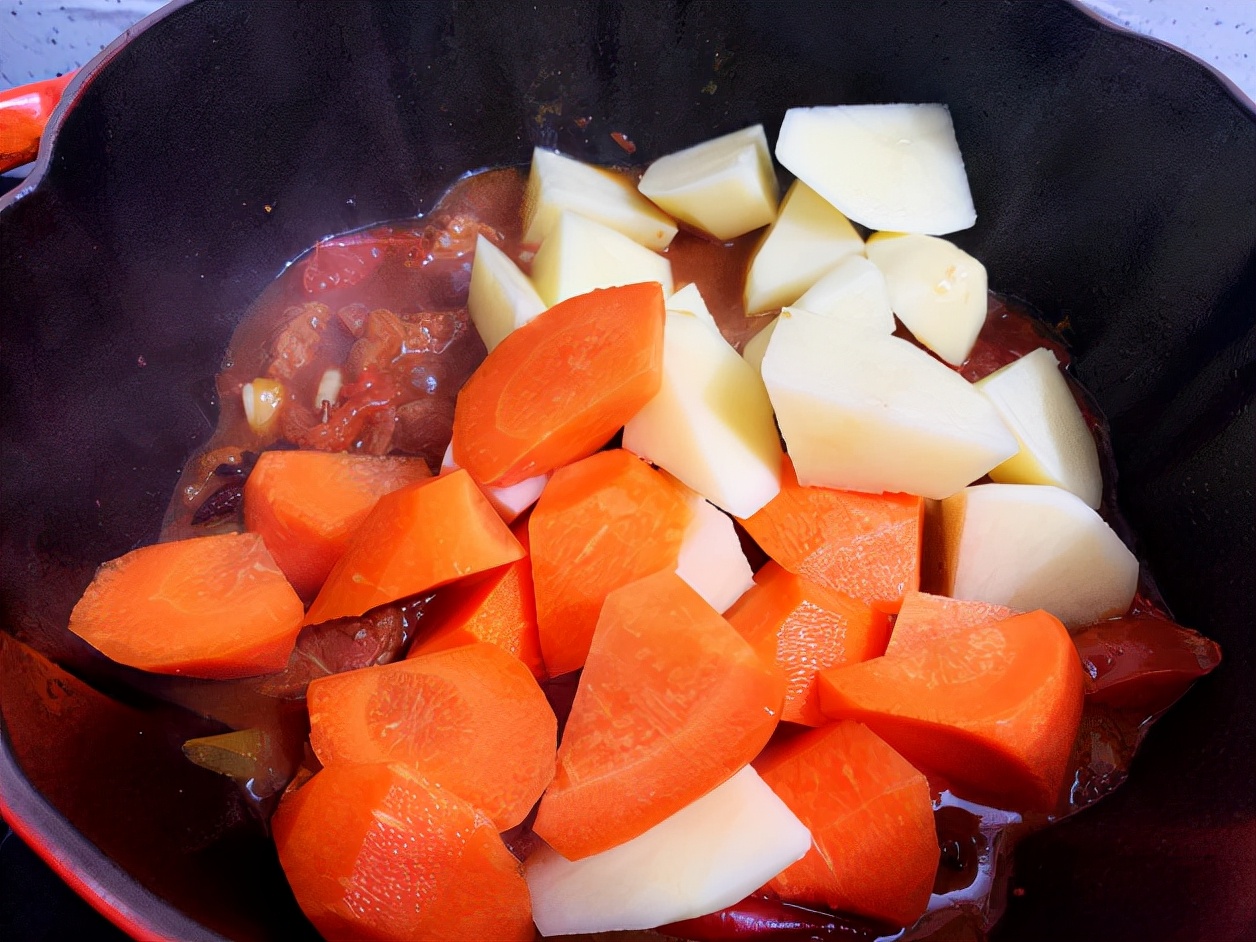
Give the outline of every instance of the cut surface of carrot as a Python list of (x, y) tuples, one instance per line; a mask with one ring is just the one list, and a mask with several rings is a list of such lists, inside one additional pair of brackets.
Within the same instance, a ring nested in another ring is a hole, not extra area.
[(260, 534), (279, 567), (302, 598), (312, 599), (347, 546), (351, 533), (364, 519), (380, 497), (399, 488), (430, 477), (428, 466), (422, 458), (372, 456), (307, 450), (263, 452), (244, 485), (244, 518), (247, 529)]
[(923, 498), (902, 494), (871, 494), (800, 485), (788, 456), (782, 464), (781, 492), (761, 510), (741, 522), (754, 540), (774, 561), (808, 580), (842, 592), (889, 612), (897, 612), (904, 594), (919, 587), (925, 506)]
[(614, 591), (607, 597), (559, 750), (557, 772), (540, 805), (533, 831), (570, 861), (607, 850), (641, 834), (727, 780), (757, 754), (776, 728), (784, 695), (784, 679), (774, 664), (764, 662), (734, 629), (673, 572), (660, 572)]
[[(411, 658), (476, 642), (486, 642), (495, 644), (522, 661), (539, 681), (545, 679), (546, 673), (539, 642), (530, 558), (526, 557), (492, 571), (479, 579), (446, 587), (424, 611), (420, 634), (407, 656)], [(511, 531), (527, 553), (529, 547), (527, 523), (523, 522), (512, 527)]]
[(618, 449), (599, 453), (556, 472), (541, 497), (528, 523), (540, 642), (546, 667), (553, 677), (583, 666), (603, 603), (610, 591), (662, 570), (675, 570), (684, 534), (693, 514), (682, 492), (665, 477), (630, 452)]
[(273, 820), (273, 833), (281, 865), (302, 911), (326, 939), (349, 940), (532, 940), (534, 936), (529, 896), (520, 865), (503, 844), (494, 824), (467, 802), (404, 765), (360, 765), (325, 768), (281, 802)]
[(467, 472), (462, 470), (412, 484), (382, 496), (351, 537), (349, 545), (332, 570), (306, 616), (305, 624), (316, 624), (338, 618), (360, 615), (375, 607), (522, 559), (525, 552)]
[(940, 860), (929, 785), (924, 775), (861, 723), (842, 721), (771, 744), (753, 764), (764, 780), (810, 830), (814, 844), (805, 857), (782, 872), (767, 885), (783, 900), (858, 914), (899, 926), (911, 926), (926, 909)]
[(138, 549), (102, 565), (71, 614), (68, 629), (114, 661), (151, 672), (217, 679), (242, 677), (278, 671), (286, 665), (300, 628), (303, 611), (301, 602), (257, 534), (227, 534), (161, 543)]
[(1083, 699), (1082, 669), (1068, 632), (1056, 618), (1041, 610), (978, 627), (958, 630), (904, 654), (836, 668), (819, 674), (821, 708), (828, 717), (862, 721), (921, 771), (940, 773), (959, 796), (1015, 810), (1051, 811), (1058, 803), (1069, 756), (1079, 728)]
[(476, 643), (390, 664), (333, 675), (311, 682), (308, 691), (312, 749), (324, 766), (373, 763), (399, 763), (418, 769), (425, 777), (465, 799), (493, 819), (501, 831), (521, 823), (553, 777), (558, 724), (541, 688), (523, 663), (494, 644)]
[(958, 630), (975, 627), (1009, 618), (1017, 614), (1013, 609), (993, 603), (959, 600), (912, 590), (904, 596), (902, 606), (895, 620), (886, 653), (890, 655), (905, 654), (919, 646)]
[(815, 678), (818, 671), (883, 655), (889, 632), (888, 615), (842, 593), (811, 583), (770, 561), (755, 576), (755, 585), (742, 596), (724, 616), (765, 661), (776, 661), (787, 681), (782, 720), (818, 727), (827, 722), (820, 708)]
[(597, 451), (658, 392), (662, 381), (662, 358), (665, 311), (662, 287), (655, 282), (593, 291), (561, 302), (510, 334), (491, 352), (458, 394), (452, 442), (454, 461), (484, 485), (511, 486), (536, 475), (545, 474)]

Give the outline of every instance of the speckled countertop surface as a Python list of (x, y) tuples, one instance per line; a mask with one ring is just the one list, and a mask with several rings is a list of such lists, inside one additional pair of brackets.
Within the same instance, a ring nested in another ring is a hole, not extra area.
[[(0, 88), (49, 77), (82, 65), (131, 24), (164, 4), (159, 0), (0, 0)], [(1087, 6), (1114, 23), (1178, 46), (1220, 70), (1251, 98), (1256, 99), (1256, 0), (1082, 0)]]

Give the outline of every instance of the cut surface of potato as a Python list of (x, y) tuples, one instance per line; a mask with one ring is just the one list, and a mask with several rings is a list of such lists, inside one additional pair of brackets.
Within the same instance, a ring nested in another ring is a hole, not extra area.
[(945, 589), (952, 598), (1000, 604), (1023, 612), (1043, 608), (1072, 629), (1127, 611), (1137, 588), (1139, 562), (1106, 522), (1076, 495), (1052, 485), (988, 484), (969, 487), (942, 503), (942, 551)]
[(661, 391), (624, 427), (623, 447), (663, 468), (718, 507), (740, 517), (749, 516), (779, 493), (781, 450), (767, 392), (758, 374), (726, 341), (702, 321), (689, 315), (668, 313), (664, 330), (663, 379)]
[(864, 253), (863, 241), (846, 217), (802, 182), (797, 180), (787, 192), (780, 206), (777, 218), (757, 248), (748, 268), (744, 296), (746, 314), (754, 314), (792, 303), (845, 257)]
[(959, 366), (967, 359), (985, 322), (987, 307), (987, 272), (980, 262), (946, 240), (930, 236), (882, 232), (870, 236), (866, 248), (868, 259), (883, 273), (893, 311), (918, 340), (948, 363)]
[(811, 833), (748, 765), (709, 793), (637, 837), (607, 851), (572, 862), (543, 845), (525, 863), (525, 874), (531, 894), (534, 920), (542, 936), (650, 928), (711, 913), (736, 903), (806, 854), (811, 845)]
[(723, 613), (754, 585), (753, 574), (730, 518), (695, 492), (685, 488), (693, 516), (683, 536), (675, 572), (716, 611)]
[(1043, 484), (1053, 485), (1074, 493), (1090, 507), (1098, 509), (1102, 495), (1102, 475), (1095, 441), (1054, 354), (1046, 348), (1039, 348), (998, 370), (974, 384), (994, 405), (1021, 445), (1018, 453), (992, 470), (989, 476), (997, 483)]
[(873, 492), (902, 492), (936, 499), (947, 498), (1017, 452), (1016, 441), (988, 401), (960, 376), (907, 341), (811, 314), (785, 311), (778, 321), (760, 369), (800, 484)]
[(770, 322), (745, 344), (743, 351), (743, 357), (757, 372), (761, 371), (762, 361), (780, 316), (772, 318)]
[(977, 217), (948, 107), (940, 104), (882, 104), (797, 108), (787, 110), (776, 146), (776, 157), (788, 170), (853, 220), (871, 229), (941, 235), (972, 227)]
[(685, 314), (693, 316), (704, 322), (718, 333), (719, 327), (701, 295), (696, 283), (691, 283), (679, 289), (666, 300), (665, 304), (666, 310), (670, 313)]
[(791, 307), (804, 309), (818, 315), (835, 318), (845, 323), (858, 325), (889, 334), (896, 328), (885, 278), (877, 266), (863, 256), (853, 255), (842, 261), (804, 293)]
[(476, 249), (472, 263), (467, 305), (469, 315), (488, 351), (492, 351), (509, 333), (531, 320), (547, 308), (528, 278), (507, 255), (482, 236), (477, 236)]
[(778, 188), (764, 127), (760, 124), (713, 139), (661, 158), (652, 163), (638, 183), (639, 191), (672, 216), (724, 242), (771, 223), (776, 215)]
[(670, 218), (637, 191), (629, 176), (584, 163), (553, 151), (535, 148), (524, 198), (524, 243), (538, 244), (547, 239), (563, 212), (570, 211), (594, 220), (651, 249), (660, 250), (670, 244), (677, 231), (677, 226)]
[(578, 214), (564, 212), (534, 257), (532, 281), (542, 300), (549, 306), (596, 289), (646, 282), (660, 282), (665, 296), (672, 294), (672, 275), (670, 261), (618, 232)]

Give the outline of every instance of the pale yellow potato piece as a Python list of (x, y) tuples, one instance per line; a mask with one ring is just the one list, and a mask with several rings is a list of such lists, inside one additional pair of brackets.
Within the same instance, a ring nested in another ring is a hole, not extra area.
[(847, 256), (863, 254), (863, 241), (846, 217), (801, 182), (795, 182), (784, 196), (776, 219), (757, 248), (747, 273), (744, 295), (746, 314), (754, 314), (790, 304)]
[(945, 593), (955, 598), (1000, 604), (1019, 611), (1045, 609), (1072, 629), (1127, 611), (1137, 587), (1139, 565), (1135, 557), (1097, 512), (1072, 493), (1053, 486), (1021, 484), (988, 484), (969, 487), (943, 502), (941, 515), (942, 557)]
[(536, 147), (524, 196), (524, 243), (540, 244), (547, 239), (563, 212), (574, 212), (592, 219), (653, 250), (661, 250), (670, 244), (678, 229), (674, 221), (639, 193), (630, 176), (587, 164), (552, 151)]
[(930, 236), (882, 232), (869, 237), (866, 248), (867, 257), (884, 275), (892, 309), (917, 340), (950, 364), (960, 365), (968, 358), (985, 321), (988, 303), (986, 270), (979, 261), (946, 240)]
[(665, 304), (666, 310), (670, 313), (688, 314), (701, 320), (718, 333), (719, 327), (701, 295), (696, 283), (691, 283), (679, 289), (666, 300)]
[(1021, 445), (1018, 454), (991, 470), (990, 476), (995, 482), (1052, 485), (1074, 493), (1090, 507), (1098, 509), (1102, 495), (1102, 476), (1096, 443), (1054, 354), (1046, 348), (1039, 348), (998, 370), (974, 384), (992, 403)]
[(852, 255), (840, 262), (789, 307), (796, 309), (801, 308), (821, 316), (833, 317), (847, 324), (855, 324), (886, 333), (894, 333), (895, 323), (885, 279), (878, 268), (864, 256)]
[(722, 241), (731, 239), (771, 223), (775, 219), (779, 192), (764, 127), (760, 124), (713, 139), (659, 159), (650, 165), (638, 184), (639, 191), (672, 216)]
[(622, 234), (578, 214), (565, 212), (538, 251), (533, 261), (532, 282), (543, 301), (549, 306), (596, 289), (646, 282), (660, 282), (665, 296), (672, 294), (672, 274), (669, 260), (643, 247)]
[(546, 309), (546, 304), (537, 293), (530, 280), (507, 255), (482, 236), (478, 236), (472, 266), (467, 304), (469, 315), (488, 351), (492, 351), (505, 337), (534, 318)]

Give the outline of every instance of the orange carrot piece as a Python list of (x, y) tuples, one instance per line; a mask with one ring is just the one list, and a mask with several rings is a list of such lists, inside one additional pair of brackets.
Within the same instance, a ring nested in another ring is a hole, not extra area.
[(503, 831), (523, 821), (553, 777), (557, 734), (556, 718), (536, 680), (519, 660), (491, 643), (476, 643), (390, 664), (327, 676), (311, 682), (308, 692), (312, 748), (324, 766), (394, 762), (410, 766), (485, 812)]
[(673, 572), (660, 572), (612, 592), (606, 599), (558, 753), (557, 774), (541, 802), (533, 830), (563, 856), (574, 860), (598, 853), (636, 837), (728, 779), (758, 753), (775, 729), (784, 695), (784, 679), (774, 664), (763, 662), (731, 626)]
[(782, 466), (781, 492), (761, 510), (741, 522), (754, 540), (774, 561), (808, 580), (839, 591), (889, 612), (897, 612), (905, 592), (919, 588), (925, 504), (921, 497), (902, 494), (870, 494), (799, 485), (788, 456)]
[(559, 303), (510, 335), (491, 352), (458, 394), (452, 438), (454, 461), (485, 485), (510, 486), (535, 475), (544, 474), (595, 452), (660, 390), (662, 375), (662, 346), (665, 311), (661, 286), (653, 282), (594, 291)]
[(604, 600), (611, 591), (661, 570), (675, 570), (685, 529), (693, 515), (682, 494), (669, 480), (631, 453), (621, 449), (598, 453), (555, 473), (534, 510), (529, 523), (540, 642), (546, 666), (553, 677), (583, 666)]
[(151, 672), (217, 679), (244, 677), (278, 671), (286, 665), (301, 625), (303, 606), (257, 534), (226, 534), (157, 544), (141, 548), (102, 565), (70, 616), (69, 629), (114, 661)]
[(412, 484), (381, 497), (351, 538), (347, 549), (333, 568), (306, 616), (305, 624), (316, 624), (338, 618), (360, 615), (377, 606), (412, 595), (518, 560), (526, 554), (465, 470), (456, 472)]
[(1017, 614), (1013, 609), (993, 603), (959, 600), (912, 590), (905, 595), (902, 606), (894, 622), (886, 654), (891, 655), (905, 654), (919, 646), (929, 644), (932, 640), (946, 636), (955, 631), (1004, 620)]
[(752, 646), (763, 660), (779, 664), (787, 683), (782, 720), (818, 727), (828, 721), (820, 711), (815, 677), (820, 670), (882, 656), (889, 633), (888, 616), (851, 597), (804, 580), (771, 561), (755, 575), (755, 585), (742, 596), (724, 616)]
[(811, 832), (814, 844), (805, 857), (774, 878), (767, 887), (786, 901), (862, 915), (897, 926), (912, 926), (928, 905), (940, 857), (929, 785), (925, 776), (861, 723), (842, 721), (771, 744), (753, 764), (757, 772)]
[(384, 457), (304, 450), (298, 451), (267, 451), (259, 457), (244, 486), (244, 520), (248, 530), (261, 534), (277, 564), (302, 598), (313, 598), (349, 542), (350, 536), (382, 495), (431, 476), (426, 462), (422, 458)]
[(1065, 628), (1056, 618), (1041, 610), (986, 625), (956, 631), (904, 654), (832, 669), (819, 674), (821, 708), (829, 718), (861, 720), (919, 769), (940, 773), (960, 796), (1018, 810), (1052, 810), (1058, 802), (1070, 753), (1079, 728), (1083, 699), (1081, 662)]
[(468, 802), (403, 765), (358, 765), (325, 768), (281, 802), (271, 824), (279, 859), (301, 909), (326, 939), (344, 940), (419, 939), (531, 941), (534, 937), (529, 893), (519, 864), (502, 842), (494, 824)]
[[(521, 660), (539, 681), (547, 676), (540, 649), (530, 558), (526, 557), (492, 571), (477, 581), (447, 586), (424, 611), (420, 628), (422, 632), (408, 654), (410, 658), (481, 641), (495, 644)], [(510, 529), (527, 553), (529, 547), (527, 522), (516, 525)]]

